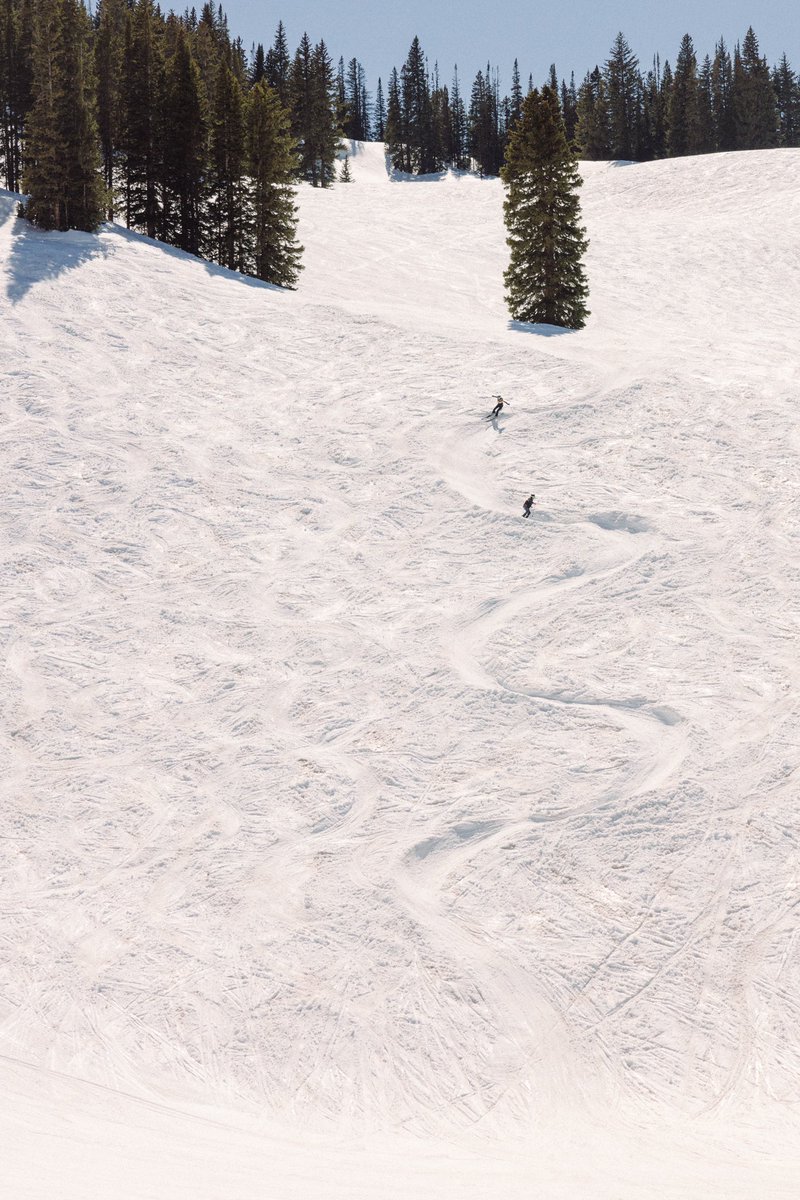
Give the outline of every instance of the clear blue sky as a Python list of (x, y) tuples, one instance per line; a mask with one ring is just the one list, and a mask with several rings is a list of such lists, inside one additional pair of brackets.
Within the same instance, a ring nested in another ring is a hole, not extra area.
[[(323, 37), (334, 60), (356, 56), (366, 69), (368, 88), (373, 93), (379, 75), (385, 83), (392, 66), (401, 67), (414, 34), (418, 35), (431, 65), (438, 60), (442, 80), (447, 83), (457, 62), (462, 82), (470, 83), (476, 72), (489, 61), (500, 69), (502, 86), (507, 87), (515, 56), (524, 80), (532, 73), (536, 84), (544, 81), (551, 62), (555, 62), (561, 78), (573, 71), (579, 84), (586, 71), (605, 60), (614, 37), (621, 29), (644, 68), (656, 52), (674, 64), (682, 35), (691, 34), (699, 58), (712, 51), (721, 34), (731, 49), (752, 24), (768, 62), (773, 66), (785, 50), (793, 69), (800, 70), (800, 5), (794, 0), (710, 0), (704, 5), (691, 0), (575, 0), (565, 4), (536, 5), (529, 0), (506, 0), (502, 5), (470, 0), (407, 0), (386, 7), (375, 0), (290, 0), (285, 4), (253, 0), (222, 0), (233, 36), (241, 36), (248, 50), (253, 42), (271, 44), (279, 19), (283, 20), (292, 54), (305, 30), (314, 43)], [(162, 7), (184, 9), (184, 0), (162, 0)], [(199, 8), (202, 0), (188, 0)]]

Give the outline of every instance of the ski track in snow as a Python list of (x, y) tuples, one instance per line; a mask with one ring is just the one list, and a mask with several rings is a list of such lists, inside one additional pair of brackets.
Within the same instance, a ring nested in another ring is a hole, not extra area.
[[(300, 195), (306, 270), (294, 295), (252, 283), (113, 227), (96, 237), (40, 234), (14, 220), (12, 198), (1, 195), (0, 435), (4, 461), (0, 585), (4, 671), (0, 771), (5, 827), (0, 843), (0, 1049), (12, 1059), (171, 1106), (210, 1103), (264, 1111), (294, 1126), (484, 1139), (487, 1147), (582, 1122), (620, 1128), (708, 1120), (750, 1139), (800, 1102), (797, 637), (800, 614), (796, 333), (800, 152), (761, 152), (622, 167), (584, 163), (592, 321), (579, 335), (543, 336), (510, 328), (503, 309), (501, 184), (453, 177), (415, 184), (389, 181), (374, 146), (353, 154), (354, 185)], [(604, 1191), (602, 1174), (581, 1195), (658, 1195), (657, 1173), (637, 1191)], [(753, 1184), (740, 1160), (718, 1195)], [(483, 419), (497, 390), (511, 402), (498, 422)], [(697, 1190), (663, 1195), (717, 1195), (695, 1158)], [(539, 499), (529, 522), (521, 519), (521, 501), (532, 487)]]

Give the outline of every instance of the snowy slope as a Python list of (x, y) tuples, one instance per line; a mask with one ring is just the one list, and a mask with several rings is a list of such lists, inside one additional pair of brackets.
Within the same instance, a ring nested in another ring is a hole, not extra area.
[[(106, 1197), (260, 1197), (268, 1175), (278, 1196), (383, 1196), (710, 1197), (795, 1196), (800, 1185), (800, 880), (798, 876), (798, 351), (800, 151), (761, 152), (631, 166), (584, 165), (592, 318), (580, 334), (514, 329), (504, 311), (501, 184), (467, 178), (391, 181), (377, 146), (353, 154), (354, 184), (300, 195), (306, 270), (294, 295), (258, 285), (113, 227), (94, 237), (38, 234), (14, 219), (12, 197), (0, 196), (0, 403), (3, 473), (0, 591), (4, 660), (0, 762), (5, 835), (0, 839), (0, 1128), (13, 1151), (1, 1167), (15, 1196)], [(483, 419), (496, 390), (511, 402), (497, 426)], [(521, 499), (533, 488), (540, 500), (531, 522), (520, 520)]]

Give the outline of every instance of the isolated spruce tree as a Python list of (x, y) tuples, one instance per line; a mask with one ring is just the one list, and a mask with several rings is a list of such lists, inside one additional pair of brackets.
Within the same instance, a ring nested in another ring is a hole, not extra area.
[(39, 0), (35, 30), (33, 69), (34, 103), (29, 122), (24, 186), (30, 197), (24, 213), (32, 223), (46, 229), (95, 231), (104, 218), (105, 195), (99, 171), (100, 160), (94, 100), (96, 87), (90, 38), (91, 30), (88, 14), (81, 0)]
[(351, 183), (353, 179), (349, 164), (349, 155), (345, 155), (340, 171), (339, 178), (339, 182), (344, 183)]
[(294, 140), (291, 134), (289, 116), (273, 90), (262, 82), (253, 87), (249, 93), (247, 109), (247, 162), (251, 185), (251, 199), (253, 211), (253, 272), (258, 278), (283, 287), (294, 288), (301, 268), (300, 259), (303, 248), (296, 241), (297, 218), (294, 197), (293, 178), (298, 166)]
[(589, 293), (582, 260), (588, 244), (580, 219), (578, 168), (566, 138), (556, 94), (547, 86), (540, 92), (535, 89), (524, 100), (521, 118), (510, 136), (502, 176), (507, 190), (504, 208), (511, 262), (505, 273), (507, 303), (513, 319), (527, 323), (541, 323), (576, 329), (583, 327), (588, 313), (585, 303)]

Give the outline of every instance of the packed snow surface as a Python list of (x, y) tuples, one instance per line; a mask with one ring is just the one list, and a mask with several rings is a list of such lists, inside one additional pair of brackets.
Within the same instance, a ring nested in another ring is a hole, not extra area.
[[(753, 152), (637, 165), (584, 164), (591, 318), (580, 333), (509, 323), (503, 300), (502, 184), (470, 177), (390, 180), (380, 146), (353, 146), (353, 184), (299, 192), (305, 270), (295, 294), (268, 288), (109, 225), (98, 236), (41, 234), (15, 218), (15, 198), (0, 195), (0, 437), (2, 441), (0, 835), (0, 1183), (13, 1200), (342, 1200), (356, 1197), (500, 1200), (749, 1200), (800, 1195), (800, 517), (800, 241), (800, 151)], [(497, 422), (485, 419), (498, 392), (510, 402)], [(532, 489), (538, 505), (526, 521), (520, 505)]]

